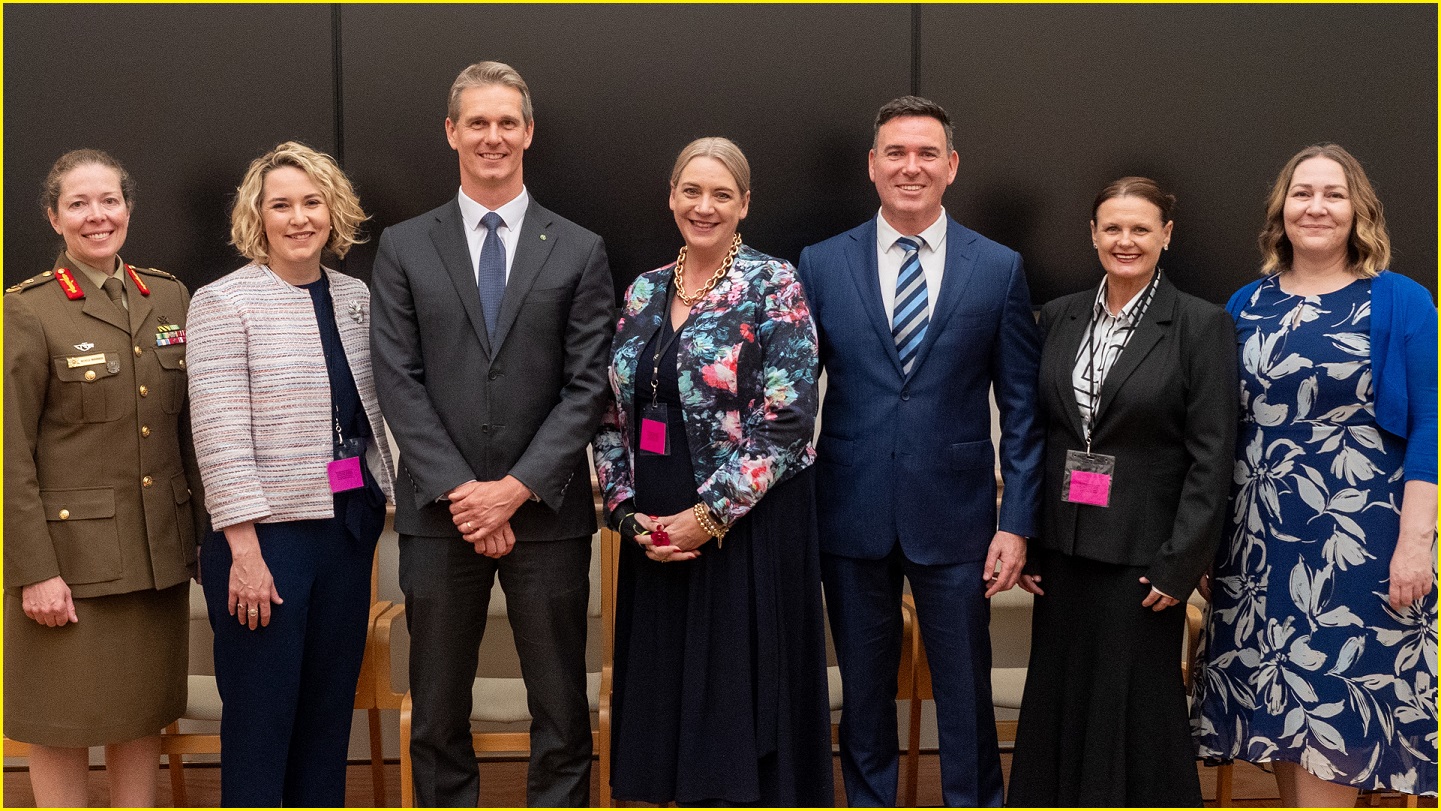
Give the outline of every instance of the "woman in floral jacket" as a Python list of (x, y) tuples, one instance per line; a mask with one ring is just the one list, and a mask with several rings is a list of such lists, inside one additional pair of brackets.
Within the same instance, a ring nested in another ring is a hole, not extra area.
[(749, 166), (736, 144), (722, 138), (702, 138), (682, 150), (671, 177), (670, 205), (685, 243), (676, 262), (642, 275), (628, 288), (614, 341), (610, 377), (613, 399), (595, 444), (595, 460), (612, 525), (623, 533), (616, 621), (612, 785), (617, 798), (686, 805), (816, 806), (833, 804), (821, 588), (811, 475), (818, 372), (816, 333), (792, 265), (743, 246), (736, 230), (749, 204)]

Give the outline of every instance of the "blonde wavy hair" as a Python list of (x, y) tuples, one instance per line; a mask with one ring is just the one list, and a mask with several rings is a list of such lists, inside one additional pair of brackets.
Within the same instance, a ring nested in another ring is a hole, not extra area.
[(255, 263), (269, 262), (268, 243), (261, 211), (265, 177), (273, 170), (282, 167), (294, 167), (304, 172), (319, 189), (330, 212), (330, 235), (325, 249), (342, 259), (352, 246), (366, 241), (360, 234), (360, 227), (367, 218), (350, 181), (332, 157), (297, 141), (288, 141), (277, 146), (251, 163), (237, 191), (231, 214), (231, 244), (244, 256)]
[(1334, 143), (1323, 143), (1306, 147), (1289, 160), (1278, 176), (1267, 200), (1265, 225), (1258, 238), (1262, 261), (1261, 274), (1268, 275), (1289, 270), (1294, 259), (1294, 250), (1285, 232), (1284, 207), (1295, 171), (1302, 162), (1317, 157), (1329, 158), (1342, 166), (1353, 210), (1353, 223), (1347, 246), (1349, 268), (1360, 277), (1373, 277), (1388, 267), (1390, 259), (1390, 243), (1381, 202), (1358, 160), (1344, 148)]

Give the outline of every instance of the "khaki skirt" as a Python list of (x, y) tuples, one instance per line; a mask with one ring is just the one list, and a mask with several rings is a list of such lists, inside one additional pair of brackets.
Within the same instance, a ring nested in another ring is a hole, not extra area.
[(182, 714), (187, 701), (189, 596), (190, 584), (186, 582), (169, 588), (74, 600), (78, 621), (55, 629), (38, 624), (23, 613), (19, 588), (6, 590), (4, 608), (4, 735), (14, 740), (57, 747), (84, 747), (119, 743), (155, 734)]

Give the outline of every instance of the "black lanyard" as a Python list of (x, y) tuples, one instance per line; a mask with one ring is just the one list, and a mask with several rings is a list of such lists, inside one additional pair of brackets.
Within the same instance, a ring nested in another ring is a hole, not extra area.
[(652, 407), (658, 403), (659, 367), (660, 359), (675, 341), (679, 334), (680, 330), (672, 328), (669, 314), (672, 298), (668, 291), (666, 298), (666, 305), (661, 315), (660, 340), (656, 341), (656, 349), (653, 355), (653, 366), (651, 379)]
[[(1087, 453), (1090, 453), (1099, 399), (1099, 389), (1104, 381), (1097, 381), (1098, 371), (1095, 366), (1095, 331), (1100, 322), (1100, 315), (1093, 306), (1092, 317), (1087, 332), (1086, 352), (1087, 356), (1087, 390), (1090, 406), (1090, 417), (1085, 426), (1086, 435)], [(1136, 326), (1144, 315), (1153, 297), (1161, 276), (1161, 269), (1157, 268), (1145, 291), (1127, 320), (1130, 322), (1131, 328), (1127, 330), (1116, 354), (1117, 361), (1134, 334)], [(1099, 301), (1101, 308), (1106, 308), (1104, 290)]]

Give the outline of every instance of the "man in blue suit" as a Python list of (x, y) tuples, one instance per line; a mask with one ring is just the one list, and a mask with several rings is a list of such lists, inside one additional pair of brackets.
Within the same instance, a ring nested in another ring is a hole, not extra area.
[[(877, 116), (868, 169), (882, 203), (874, 220), (802, 251), (799, 269), (820, 336), (821, 360), (828, 376), (818, 448), (817, 484), (825, 594), (844, 689), (840, 741), (846, 795), (851, 806), (894, 805), (897, 790), (898, 748), (895, 701), (900, 644), (902, 579), (910, 580), (931, 670), (938, 719), (943, 799), (948, 806), (1000, 806), (1003, 790), (990, 687), (989, 597), (1014, 585), (1025, 562), (1026, 539), (1036, 528), (1043, 436), (1036, 416), (1039, 336), (1019, 255), (948, 218), (941, 201), (959, 166), (948, 117), (940, 105), (909, 95), (885, 104)], [(989, 396), (993, 392), (1001, 415), (1000, 466), (1005, 486), (998, 517)]]

